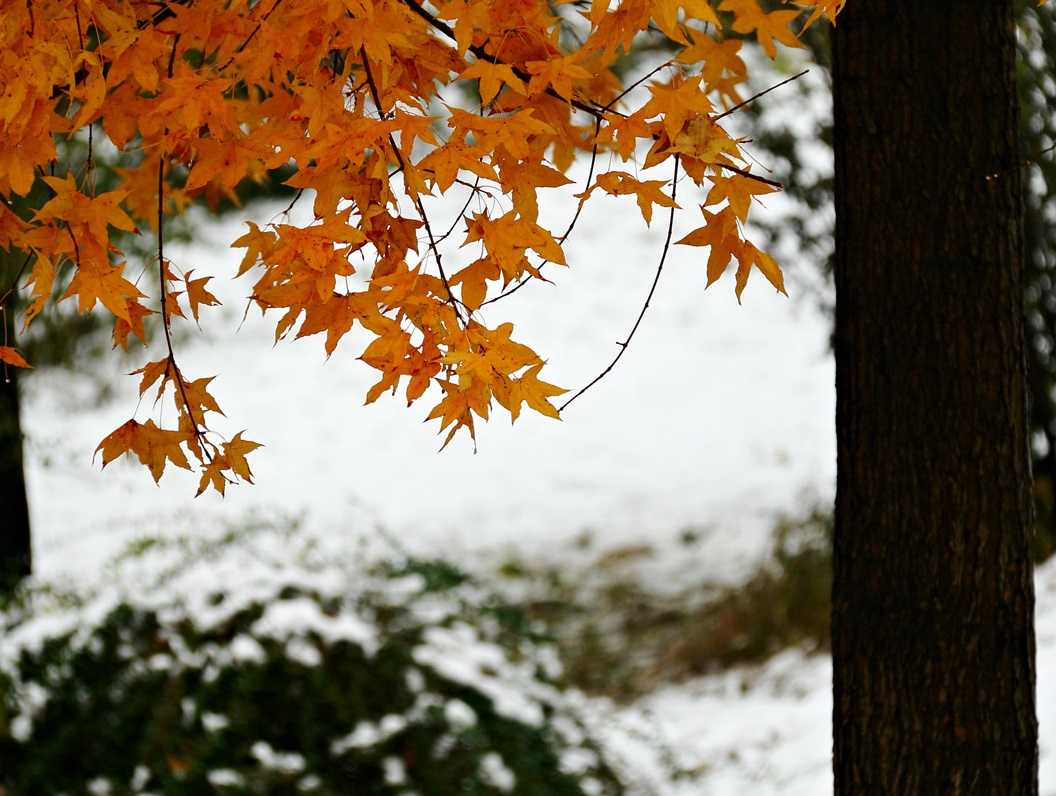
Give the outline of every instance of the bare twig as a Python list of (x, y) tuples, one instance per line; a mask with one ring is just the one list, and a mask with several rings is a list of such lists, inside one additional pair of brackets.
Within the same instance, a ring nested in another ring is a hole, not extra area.
[[(424, 224), (429, 241), (429, 249), (434, 256), (441, 281), (447, 294), (446, 302), (455, 310), (456, 316), (462, 319), (463, 311), (461, 303), (454, 295), (447, 276), (443, 266), (441, 253), (428, 216), (420, 197), (415, 194), (413, 201)], [(360, 54), (366, 79), (372, 98), (379, 114), (384, 118), (379, 94), (365, 50), (361, 47)], [(406, 171), (406, 164), (391, 132), (388, 136), (389, 144), (401, 170)]]
[(731, 114), (766, 94), (799, 78), (808, 73), (810, 69), (806, 69), (797, 74), (786, 79), (752, 96), (722, 113), (714, 117), (713, 121), (717, 121)]
[[(664, 246), (656, 272), (644, 304), (630, 332), (625, 340), (617, 343), (619, 351), (607, 367), (589, 383), (574, 394), (558, 408), (559, 413), (565, 410), (571, 403), (605, 377), (615, 366), (627, 349), (642, 321), (657, 287), (670, 249), (676, 208), (672, 207), (669, 213), (669, 221)], [(680, 155), (676, 152), (674, 172), (672, 178), (672, 188), (671, 199), (674, 204), (677, 183)]]
[(772, 186), (780, 190), (783, 190), (783, 185), (778, 181), (772, 180), (750, 172), (729, 164), (708, 164), (714, 165), (733, 172), (750, 179)]
[(0, 298), (0, 309), (5, 309), (9, 298), (14, 294), (17, 289), (18, 282), (24, 274), (33, 256), (32, 250), (27, 255), (19, 269), (14, 276), (9, 286)]
[(236, 49), (230, 58), (221, 66), (217, 68), (218, 72), (222, 71), (228, 67), (240, 53), (242, 53), (259, 31), (264, 22), (276, 11), (282, 0), (276, 0), (271, 9), (266, 13), (263, 16), (246, 38)]
[(993, 180), (1013, 171), (1025, 168), (1033, 164), (1043, 156), (1056, 149), (1056, 143), (1036, 153), (1027, 159), (1013, 166), (985, 176), (987, 181)]
[[(580, 198), (575, 212), (571, 221), (563, 234), (558, 238), (557, 243), (563, 245), (573, 230), (582, 212), (593, 177), (598, 153), (597, 137), (600, 130), (601, 120), (596, 118), (595, 122), (594, 143), (591, 153), (590, 163), (583, 193)], [(483, 302), (481, 306), (496, 302), (512, 295), (529, 283), (530, 279), (524, 278), (511, 287), (505, 290), (493, 298)], [(539, 270), (546, 265), (548, 261), (544, 261), (537, 270)]]
[(158, 258), (161, 314), (167, 351), (168, 366), (171, 370), (176, 387), (190, 422), (194, 436), (205, 462), (211, 462), (213, 458), (208, 441), (196, 418), (188, 397), (184, 378), (176, 362), (170, 328), (170, 314), (167, 306), (168, 296), (168, 289), (164, 256), (164, 213), (165, 157), (159, 158), (157, 186), (158, 196), (158, 249)]

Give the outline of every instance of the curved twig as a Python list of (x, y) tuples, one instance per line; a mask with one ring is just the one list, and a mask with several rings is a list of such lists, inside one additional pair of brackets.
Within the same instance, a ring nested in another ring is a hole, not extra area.
[[(610, 372), (624, 354), (638, 329), (642, 321), (657, 287), (670, 249), (676, 208), (672, 207), (669, 213), (669, 221), (664, 246), (657, 270), (643, 306), (630, 332), (625, 340), (617, 343), (620, 350), (607, 367), (589, 383), (574, 394), (557, 409), (560, 413), (575, 400), (596, 384)], [(680, 155), (676, 152), (674, 171), (672, 178), (672, 186), (671, 199), (674, 204), (677, 185), (678, 171), (680, 163)]]

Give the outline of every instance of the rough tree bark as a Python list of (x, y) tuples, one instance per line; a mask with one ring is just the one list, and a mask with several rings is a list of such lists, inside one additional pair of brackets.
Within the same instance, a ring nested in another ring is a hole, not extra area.
[(1013, 2), (851, 0), (838, 20), (833, 38), (836, 181), (836, 326), (838, 463), (833, 605), (834, 709), (834, 769), (837, 794), (1037, 794), (1037, 751), (1033, 618), (1032, 505), (1023, 325), (1020, 174), (1018, 170)]
[[(16, 368), (8, 368), (6, 379), (0, 367), (0, 597), (12, 590), (17, 583), (31, 571), (31, 551), (30, 524), (23, 466), (23, 444), (20, 420)], [(6, 290), (16, 270), (11, 264), (13, 257), (0, 249), (0, 293)], [(10, 306), (1, 321), (6, 320), (8, 341), (14, 341), (14, 308)]]

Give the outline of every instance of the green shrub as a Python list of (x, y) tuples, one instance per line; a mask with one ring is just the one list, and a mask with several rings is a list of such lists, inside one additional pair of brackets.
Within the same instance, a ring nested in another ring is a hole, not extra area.
[(12, 794), (303, 794), (532, 794), (620, 794), (626, 791), (569, 699), (552, 684), (560, 665), (522, 612), (501, 602), (451, 564), (396, 557), (364, 564), (369, 555), (335, 556), (310, 545), (298, 549), (292, 535), (265, 530), (212, 542), (141, 542), (109, 572), (108, 583), (84, 598), (36, 589), (5, 614), (0, 662), (0, 791)]

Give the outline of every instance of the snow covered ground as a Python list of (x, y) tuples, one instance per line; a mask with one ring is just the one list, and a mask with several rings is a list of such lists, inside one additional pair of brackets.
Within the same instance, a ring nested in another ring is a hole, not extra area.
[[(405, 407), (398, 397), (361, 405), (374, 376), (347, 342), (326, 362), (319, 339), (273, 344), (270, 327), (253, 312), (242, 318), (249, 281), (218, 289), (226, 304), (180, 341), (179, 362), (189, 377), (219, 375), (212, 387), (228, 419), (220, 428), (229, 436), (239, 431), (267, 445), (251, 456), (256, 484), (193, 499), (197, 479), (169, 471), (158, 488), (140, 465), (118, 461), (101, 473), (91, 454), (100, 439), (137, 411), (136, 379), (120, 377), (147, 360), (99, 365), (113, 397), (97, 404), (92, 380), (54, 371), (33, 376), (25, 407), (36, 566), (44, 578), (93, 580), (107, 559), (139, 535), (177, 533), (252, 516), (300, 516), (304, 534), (358, 536), (383, 531), (409, 550), (442, 555), (469, 566), (510, 554), (538, 563), (588, 567), (609, 551), (644, 547), (639, 573), (657, 588), (739, 579), (764, 557), (775, 511), (794, 510), (808, 497), (832, 498), (835, 468), (833, 365), (827, 347), (827, 324), (806, 302), (783, 298), (756, 275), (738, 307), (730, 278), (704, 292), (703, 262), (697, 249), (675, 248), (643, 326), (616, 369), (566, 411), (562, 422), (525, 415), (512, 426), (499, 414), (478, 429), (478, 452), (462, 438), (440, 453), (436, 423), (422, 424), (427, 406)], [(678, 792), (701, 794), (817, 794), (831, 791), (829, 660), (790, 651), (765, 664), (662, 689), (624, 710), (597, 704), (599, 725), (619, 726), (623, 744), (658, 735), (667, 741), (680, 766), (700, 775)], [(647, 232), (630, 201), (596, 205), (566, 248), (572, 268), (547, 271), (556, 285), (533, 285), (485, 313), (488, 321), (513, 320), (523, 340), (549, 360), (543, 378), (575, 390), (593, 378), (617, 352), (644, 300), (661, 251), (662, 221)], [(1043, 734), (1042, 793), (1056, 795), (1056, 566), (1039, 575), (1039, 701)], [(242, 254), (226, 250), (238, 227), (203, 222), (194, 246), (166, 251), (179, 266), (199, 274), (232, 274)], [(688, 529), (700, 542), (689, 548), (679, 540)], [(144, 403), (136, 415), (142, 421), (152, 410)]]

